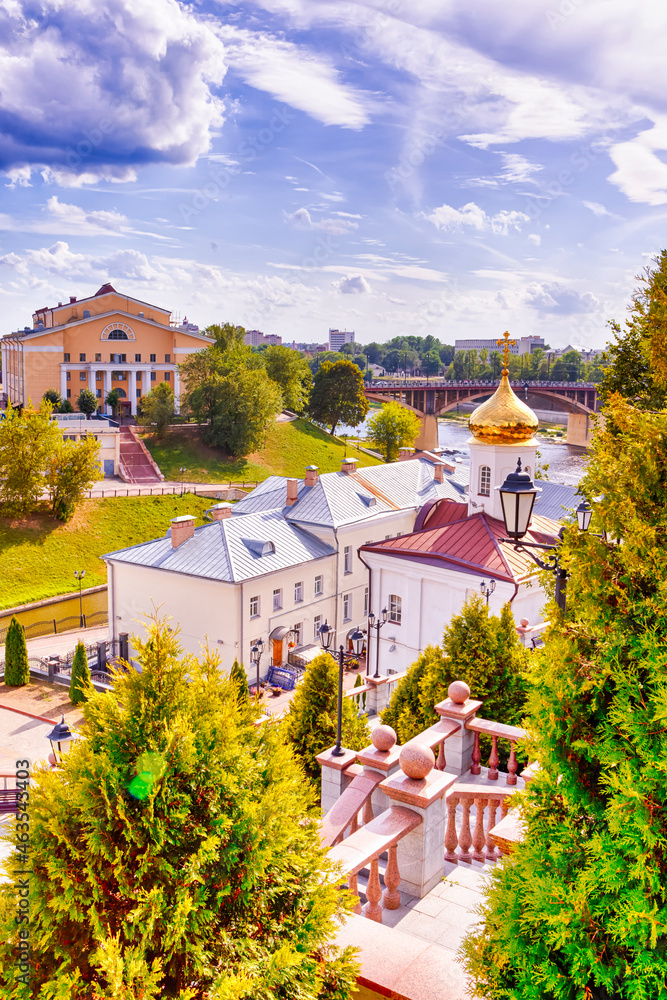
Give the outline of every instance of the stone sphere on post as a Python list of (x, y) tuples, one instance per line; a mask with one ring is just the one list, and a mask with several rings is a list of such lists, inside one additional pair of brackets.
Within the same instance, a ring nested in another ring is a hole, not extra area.
[(387, 752), (393, 749), (397, 741), (397, 737), (396, 733), (392, 727), (387, 725), (380, 725), (373, 730), (371, 736), (371, 741), (376, 750), (383, 752)]
[(399, 761), (402, 771), (410, 778), (417, 780), (425, 779), (435, 766), (435, 758), (431, 749), (424, 744), (412, 743), (403, 747), (399, 756)]
[(470, 688), (464, 681), (456, 680), (449, 685), (448, 691), (448, 695), (452, 702), (456, 704), (464, 704), (470, 698)]

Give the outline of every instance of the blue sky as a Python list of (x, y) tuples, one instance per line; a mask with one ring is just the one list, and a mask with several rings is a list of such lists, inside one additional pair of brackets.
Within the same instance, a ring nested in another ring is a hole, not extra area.
[(299, 341), (324, 342), (329, 327), (355, 329), (359, 341), (384, 340), (401, 333), (434, 334), (450, 344), (456, 337), (540, 334), (553, 346), (605, 344), (607, 318), (622, 319), (639, 272), (667, 242), (667, 64), (664, 54), (667, 8), (653, 0), (635, 9), (620, 0), (515, 0), (508, 6), (485, 0), (391, 0), (349, 3), (306, 0), (180, 3), (168, 0), (0, 0), (0, 290), (5, 332), (26, 325), (34, 308), (94, 292), (107, 279), (128, 294), (158, 303), (200, 324), (227, 320)]

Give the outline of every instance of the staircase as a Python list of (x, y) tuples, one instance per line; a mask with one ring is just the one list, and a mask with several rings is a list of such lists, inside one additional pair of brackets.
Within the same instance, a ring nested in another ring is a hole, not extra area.
[(125, 482), (140, 485), (149, 485), (162, 482), (164, 478), (141, 440), (136, 435), (133, 428), (125, 426), (120, 428), (119, 469), (121, 477)]

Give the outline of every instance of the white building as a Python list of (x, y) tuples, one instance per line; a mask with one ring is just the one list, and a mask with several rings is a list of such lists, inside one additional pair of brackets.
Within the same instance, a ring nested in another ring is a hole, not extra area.
[(107, 476), (115, 476), (119, 474), (120, 443), (120, 430), (118, 424), (109, 418), (96, 414), (87, 419), (85, 415), (78, 413), (70, 414), (53, 414), (51, 419), (57, 423), (63, 435), (64, 440), (77, 441), (88, 435), (93, 435), (100, 443), (100, 478)]
[[(494, 351), (499, 351), (498, 339), (488, 339), (474, 338), (472, 339), (455, 340), (455, 351), (477, 350), (478, 354), (483, 349), (487, 350), (489, 354)], [(513, 344), (509, 344), (509, 353), (516, 355), (521, 355), (530, 354), (539, 349), (545, 349), (545, 343), (543, 337), (533, 336), (522, 337)]]
[(355, 335), (354, 331), (340, 331), (336, 329), (329, 329), (328, 350), (339, 352), (344, 344), (355, 342)]
[(282, 345), (282, 338), (278, 335), (272, 334), (266, 335), (260, 331), (256, 330), (246, 331), (244, 338), (244, 344), (252, 346), (259, 346), (263, 345), (276, 346)]

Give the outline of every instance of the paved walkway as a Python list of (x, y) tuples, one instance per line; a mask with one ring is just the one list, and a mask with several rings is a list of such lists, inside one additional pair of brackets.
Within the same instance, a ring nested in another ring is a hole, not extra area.
[[(167, 481), (149, 486), (125, 482), (119, 478), (109, 478), (97, 483), (85, 494), (87, 498), (141, 496), (192, 493), (200, 495), (215, 494), (230, 489), (230, 481), (219, 483), (204, 483)], [(253, 481), (244, 485), (247, 490), (253, 489), (257, 484)], [(241, 483), (232, 482), (231, 488), (241, 488)]]
[(27, 641), (28, 655), (34, 657), (46, 657), (50, 655), (60, 655), (75, 649), (79, 638), (87, 645), (99, 641), (107, 639), (109, 634), (109, 626), (105, 625), (94, 628), (81, 629), (55, 634), (51, 634), (34, 638)]
[[(53, 728), (54, 722), (46, 722), (0, 707), (0, 774), (14, 774), (17, 760), (29, 759), (33, 766), (45, 761), (51, 751), (51, 746), (45, 735)], [(8, 784), (14, 784), (10, 780)]]

